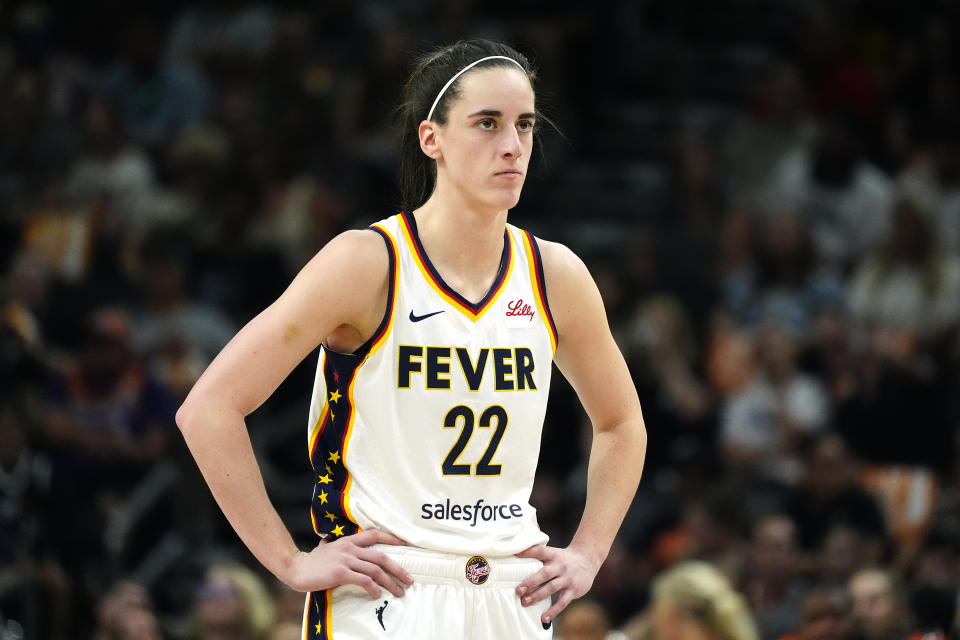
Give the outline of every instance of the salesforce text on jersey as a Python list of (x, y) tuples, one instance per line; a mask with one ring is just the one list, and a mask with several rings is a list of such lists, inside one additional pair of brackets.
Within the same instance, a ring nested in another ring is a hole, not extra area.
[(452, 504), (449, 498), (443, 503), (422, 503), (422, 513), (421, 518), (425, 520), (453, 520), (470, 522), (471, 527), (476, 526), (478, 519), (486, 522), (518, 518), (524, 516), (521, 506), (517, 504), (503, 505), (484, 504), (483, 498), (479, 499), (473, 504)]

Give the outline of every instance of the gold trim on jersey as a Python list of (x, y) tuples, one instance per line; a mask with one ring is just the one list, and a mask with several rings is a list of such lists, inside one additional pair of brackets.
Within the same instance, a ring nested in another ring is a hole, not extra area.
[[(308, 437), (308, 456), (313, 468), (313, 453), (316, 445), (329, 411), (329, 400), (325, 394), (324, 403), (316, 421)], [(325, 350), (321, 349), (320, 357), (321, 361), (319, 367), (320, 375), (325, 375), (326, 359), (326, 354)]]
[(557, 339), (556, 328), (548, 309), (546, 299), (545, 292), (542, 290), (538, 272), (538, 267), (539, 261), (535, 254), (532, 237), (528, 232), (521, 230), (524, 240), (524, 246), (528, 261), (530, 272), (531, 283), (539, 310), (547, 329), (554, 355), (557, 348)]
[(488, 311), (493, 307), (506, 287), (507, 283), (511, 277), (515, 261), (512, 234), (507, 234), (509, 241), (506, 246), (508, 252), (508, 264), (503, 277), (497, 284), (496, 289), (479, 310), (475, 311), (471, 308), (445, 291), (443, 286), (437, 281), (421, 257), (407, 220), (401, 213), (399, 217), (400, 226), (408, 248), (416, 264), (429, 286), (446, 301), (473, 321), (479, 320)]

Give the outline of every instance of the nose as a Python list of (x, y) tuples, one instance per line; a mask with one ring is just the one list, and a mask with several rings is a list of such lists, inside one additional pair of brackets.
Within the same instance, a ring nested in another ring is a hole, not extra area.
[(515, 158), (519, 158), (522, 153), (522, 147), (520, 139), (520, 135), (516, 128), (511, 126), (503, 129), (503, 134), (501, 140), (502, 148), (501, 152), (504, 157)]

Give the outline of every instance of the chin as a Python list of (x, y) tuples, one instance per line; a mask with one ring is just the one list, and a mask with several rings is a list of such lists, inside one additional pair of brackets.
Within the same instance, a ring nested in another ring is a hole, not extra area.
[(520, 199), (520, 194), (518, 190), (516, 193), (503, 194), (499, 194), (495, 197), (489, 198), (488, 203), (489, 207), (498, 211), (513, 209), (518, 203)]

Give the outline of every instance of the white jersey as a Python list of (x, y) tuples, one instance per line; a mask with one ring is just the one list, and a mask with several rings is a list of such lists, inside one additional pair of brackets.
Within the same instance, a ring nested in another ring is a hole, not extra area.
[(505, 556), (546, 541), (529, 501), (537, 463), (557, 335), (547, 302), (539, 250), (533, 235), (507, 224), (500, 270), (487, 295), (474, 305), (445, 284), (422, 248), (412, 213), (401, 213), (371, 225), (385, 239), (390, 258), (390, 282), (386, 314), (374, 336), (352, 355), (321, 349), (309, 420), (309, 451), (316, 475), (311, 513), (316, 533), (339, 537), (372, 527), (391, 532), (414, 546), (445, 552)]

